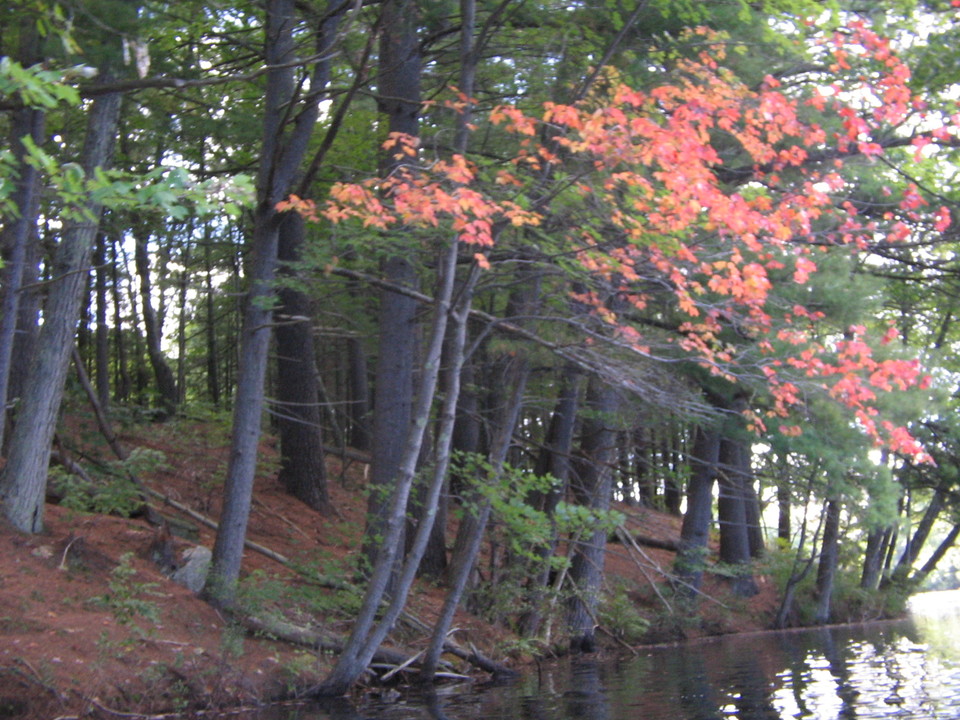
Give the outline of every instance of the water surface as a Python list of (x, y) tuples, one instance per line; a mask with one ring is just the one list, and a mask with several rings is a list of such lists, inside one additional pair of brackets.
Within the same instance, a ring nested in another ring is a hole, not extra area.
[[(360, 705), (342, 701), (323, 706), (284, 709), (275, 717), (293, 720), (414, 720), (790, 720), (808, 718), (818, 720), (891, 718), (917, 720), (960, 718), (960, 623), (955, 615), (943, 612), (928, 614), (914, 622), (885, 623), (839, 628), (750, 634), (643, 650), (637, 657), (576, 659), (544, 664), (515, 683), (497, 686), (457, 686), (442, 688), (430, 696), (372, 699)], [(947, 604), (949, 608), (960, 608), (960, 601)]]

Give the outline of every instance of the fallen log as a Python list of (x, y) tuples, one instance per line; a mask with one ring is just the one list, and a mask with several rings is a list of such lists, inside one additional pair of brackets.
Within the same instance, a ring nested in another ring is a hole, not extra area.
[(679, 543), (674, 541), (651, 537), (639, 534), (633, 536), (637, 544), (648, 547), (675, 552), (679, 552)]

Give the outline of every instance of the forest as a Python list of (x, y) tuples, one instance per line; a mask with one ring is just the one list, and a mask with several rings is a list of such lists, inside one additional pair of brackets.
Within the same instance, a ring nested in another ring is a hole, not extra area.
[(349, 609), (350, 631), (329, 674), (307, 692), (341, 696), (358, 680), (391, 633), (418, 578), (439, 584), (446, 595), (419, 664), (422, 677), (435, 677), (457, 608), (491, 615), (531, 642), (559, 624), (571, 652), (596, 649), (607, 540), (623, 534), (620, 507), (647, 507), (683, 519), (668, 593), (695, 611), (705, 573), (722, 576), (735, 597), (755, 595), (760, 563), (780, 562), (778, 627), (837, 621), (853, 603), (878, 616), (892, 614), (913, 591), (959, 585), (951, 549), (960, 533), (956, 345), (960, 270), (953, 245), (960, 190), (953, 185), (960, 137), (958, 0), (698, 0), (220, 0), (7, 0), (0, 8), (0, 273), (1, 501), (5, 522), (23, 534), (43, 533), (47, 502), (85, 502), (89, 510), (127, 512), (152, 498), (134, 472), (98, 472), (65, 440), (66, 403), (95, 409), (102, 444), (127, 459), (112, 430), (130, 423), (160, 427), (184, 417), (226, 424), (230, 458), (217, 491), (218, 528), (202, 596), (222, 612), (241, 612), (238, 596), (262, 439), (276, 437), (280, 461), (270, 470), (301, 503), (336, 520), (326, 461), (334, 456), (364, 463), (362, 548), (348, 572), (360, 595)]

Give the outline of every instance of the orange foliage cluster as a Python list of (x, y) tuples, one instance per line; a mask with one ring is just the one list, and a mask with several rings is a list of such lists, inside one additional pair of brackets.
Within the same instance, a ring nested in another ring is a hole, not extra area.
[[(768, 303), (775, 282), (806, 284), (817, 269), (815, 255), (830, 246), (849, 245), (855, 250), (877, 241), (897, 242), (910, 232), (891, 216), (889, 230), (861, 220), (851, 203), (836, 204), (833, 195), (846, 184), (839, 172), (843, 155), (882, 155), (879, 133), (902, 121), (918, 104), (908, 89), (909, 69), (891, 50), (889, 42), (859, 23), (824, 41), (837, 72), (856, 64), (869, 66), (856, 87), (826, 87), (805, 99), (784, 93), (770, 75), (759, 89), (750, 89), (721, 66), (725, 46), (717, 41), (695, 60), (680, 60), (672, 82), (643, 93), (621, 84), (612, 90), (607, 103), (547, 104), (537, 118), (512, 105), (494, 108), (489, 120), (516, 135), (520, 148), (513, 160), (514, 171), (499, 170), (493, 185), (520, 192), (530, 172), (543, 181), (546, 163), (561, 165), (582, 178), (576, 186), (602, 220), (602, 230), (570, 229), (568, 238), (585, 270), (613, 285), (633, 308), (644, 309), (649, 299), (643, 287), (670, 288), (681, 320), (679, 346), (717, 374), (736, 380), (736, 349), (720, 337), (732, 328), (769, 358), (762, 370), (774, 402), (765, 412), (749, 411), (750, 422), (759, 432), (766, 429), (764, 418), (787, 417), (804, 397), (791, 376), (798, 374), (852, 409), (866, 434), (917, 461), (930, 460), (906, 430), (876, 421), (876, 394), (925, 383), (917, 362), (875, 359), (861, 328), (848, 328), (844, 339), (817, 340), (819, 314), (799, 305), (775, 320)], [(355, 217), (368, 227), (449, 225), (462, 242), (485, 248), (494, 244), (493, 223), (538, 224), (541, 216), (509, 201), (497, 200), (476, 181), (476, 168), (462, 156), (420, 166), (415, 138), (393, 134), (383, 146), (398, 161), (389, 177), (335, 186), (321, 214), (334, 223)], [(595, 293), (581, 290), (576, 296), (639, 352), (650, 352), (642, 335)], [(801, 119), (809, 106), (836, 116), (843, 131), (829, 134), (821, 125)], [(915, 187), (903, 196), (899, 209), (918, 220), (925, 202)], [(745, 167), (750, 179), (732, 190), (722, 180), (724, 168), (741, 173)], [(295, 209), (316, 219), (316, 208), (293, 197), (282, 209)], [(940, 129), (913, 141), (917, 152), (949, 131)], [(835, 159), (827, 170), (813, 170), (811, 152)], [(946, 229), (950, 215), (942, 208), (931, 216), (936, 230)], [(551, 127), (549, 144), (537, 144), (543, 125)], [(800, 426), (783, 424), (780, 432), (797, 435)], [(711, 46), (711, 31), (697, 30), (703, 43)], [(783, 347), (795, 347), (797, 352), (785, 358)]]

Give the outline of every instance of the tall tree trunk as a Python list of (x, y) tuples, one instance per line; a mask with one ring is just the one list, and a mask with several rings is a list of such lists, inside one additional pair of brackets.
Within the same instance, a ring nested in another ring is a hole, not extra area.
[[(579, 369), (569, 366), (564, 369), (560, 393), (548, 429), (544, 445), (538, 457), (535, 472), (539, 476), (551, 475), (557, 482), (552, 491), (533, 494), (527, 501), (531, 506), (542, 511), (552, 518), (561, 499), (566, 495), (572, 473), (573, 442), (577, 420), (577, 411), (583, 376)], [(531, 608), (520, 619), (521, 634), (531, 638), (538, 633), (543, 617), (541, 605), (549, 582), (551, 567), (550, 560), (554, 554), (560, 538), (555, 526), (549, 543), (531, 550), (539, 560), (530, 581), (527, 603)]]
[(215, 407), (219, 407), (221, 402), (221, 388), (219, 380), (220, 375), (216, 323), (216, 313), (214, 297), (213, 276), (214, 272), (211, 255), (212, 255), (210, 225), (205, 222), (203, 231), (205, 291), (204, 303), (205, 319), (206, 359), (206, 375), (208, 396)]
[(777, 538), (788, 543), (792, 541), (792, 524), (791, 520), (792, 504), (791, 492), (787, 475), (789, 468), (789, 456), (785, 451), (777, 458), (777, 467), (778, 471), (777, 484), (778, 528)]
[(111, 242), (111, 275), (113, 316), (114, 347), (116, 363), (116, 376), (114, 384), (114, 399), (120, 403), (129, 400), (132, 389), (132, 383), (129, 372), (127, 345), (125, 336), (122, 310), (123, 302), (121, 284), (119, 251), (115, 242)]
[(371, 448), (369, 375), (366, 350), (360, 337), (349, 337), (347, 341), (348, 367), (350, 435), (350, 443), (356, 450), (367, 451)]
[[(378, 323), (378, 354), (375, 384), (371, 466), (365, 553), (372, 564), (378, 549), (377, 539), (384, 536), (383, 527), (392, 509), (388, 505), (404, 451), (405, 435), (396, 429), (410, 426), (413, 401), (417, 343), (416, 318), (417, 302), (412, 297), (381, 289)], [(421, 60), (419, 47), (417, 3), (413, 0), (388, 0), (383, 5), (380, 65), (379, 109), (386, 117), (389, 132), (418, 136), (421, 95)], [(408, 257), (394, 254), (382, 263), (381, 273), (386, 281), (394, 285), (414, 288), (417, 284), (416, 270)], [(386, 178), (399, 162), (391, 156), (383, 160), (382, 174)]]
[(892, 574), (889, 582), (893, 584), (902, 583), (906, 581), (937, 519), (945, 506), (946, 494), (954, 478), (944, 477), (937, 486), (924, 514), (913, 533), (910, 537)]
[(954, 525), (932, 554), (925, 564), (910, 579), (909, 584), (914, 588), (919, 588), (929, 575), (933, 571), (944, 556), (954, 545), (960, 533), (960, 523)]
[(864, 556), (863, 567), (860, 583), (861, 588), (867, 590), (876, 590), (879, 586), (882, 569), (882, 561), (884, 546), (884, 539), (887, 533), (887, 528), (878, 528), (869, 532), (867, 539)]
[(135, 264), (140, 283), (140, 301), (145, 333), (147, 354), (153, 371), (163, 419), (172, 415), (176, 412), (178, 394), (174, 375), (162, 349), (162, 332), (161, 323), (153, 304), (153, 291), (150, 273), (150, 266), (148, 248), (149, 230), (142, 227), (134, 233), (135, 241)]
[(176, 379), (177, 395), (177, 406), (182, 406), (186, 400), (187, 362), (187, 328), (189, 317), (189, 297), (192, 257), (191, 258), (192, 239), (195, 231), (193, 223), (189, 223), (188, 235), (183, 241), (180, 262), (182, 266), (177, 281), (178, 305), (179, 305), (177, 323), (177, 375)]
[[(99, 220), (82, 220), (69, 224), (55, 252), (53, 264), (53, 280), (44, 308), (44, 321), (39, 335), (37, 349), (24, 390), (23, 404), (11, 441), (8, 459), (0, 480), (0, 494), (5, 515), (15, 527), (26, 532), (40, 532), (43, 528), (43, 507), (49, 458), (80, 310), (80, 303)], [(121, 97), (117, 93), (97, 97), (91, 105), (81, 165), (88, 177), (109, 164), (118, 122)], [(90, 197), (85, 207), (88, 217), (100, 219), (101, 204)]]
[(109, 307), (107, 280), (108, 269), (106, 265), (108, 234), (102, 230), (98, 234), (94, 251), (96, 310), (95, 363), (95, 381), (97, 400), (101, 409), (105, 412), (109, 412), (110, 394), (110, 340), (108, 319)]
[(670, 514), (679, 516), (681, 512), (682, 496), (678, 471), (682, 464), (682, 430), (673, 424), (667, 429), (665, 452), (670, 459), (669, 470), (664, 480), (663, 495), (663, 507)]
[(744, 486), (747, 480), (745, 469), (741, 441), (723, 437), (720, 449), (718, 483), (719, 488), (718, 511), (720, 534), (720, 558), (723, 562), (738, 569), (733, 584), (734, 593), (744, 597), (755, 595), (758, 589), (750, 572), (751, 549), (748, 528), (747, 500)]
[[(436, 672), (444, 643), (453, 621), (455, 612), (461, 601), (478, 556), (491, 511), (490, 498), (483, 500), (477, 495), (475, 510), (464, 518), (451, 564), (453, 575), (443, 607), (433, 629), (430, 642), (424, 658), (422, 675), (425, 680), (432, 680)], [(486, 477), (479, 482), (496, 483), (501, 477), (523, 404), (523, 398), (529, 373), (527, 362), (521, 358), (513, 358), (509, 368), (507, 384), (511, 389), (510, 398), (503, 404), (496, 420), (496, 434), (489, 459), (489, 467)]]
[(692, 470), (687, 492), (687, 508), (681, 528), (680, 550), (675, 561), (674, 570), (680, 580), (693, 590), (699, 590), (708, 554), (707, 546), (712, 518), (713, 488), (716, 480), (721, 440), (719, 431), (712, 427), (697, 427), (690, 463)]
[[(344, 694), (362, 674), (399, 615), (405, 603), (434, 523), (437, 501), (448, 467), (457, 398), (452, 392), (445, 400), (442, 412), (445, 421), (437, 445), (445, 451), (438, 453), (427, 501), (423, 508), (414, 543), (404, 562), (398, 564), (411, 491), (435, 395), (443, 348), (454, 291), (459, 241), (454, 237), (441, 255), (438, 264), (440, 275), (433, 319), (412, 419), (407, 429), (404, 449), (389, 504), (390, 512), (385, 519), (382, 541), (378, 543), (376, 557), (362, 604), (349, 639), (334, 668), (326, 679), (308, 692), (315, 696), (336, 696)], [(464, 322), (476, 279), (476, 267), (472, 267), (470, 276), (459, 291)], [(377, 622), (377, 614), (390, 588), (390, 603)]]
[[(609, 510), (612, 497), (612, 480), (617, 432), (615, 428), (616, 418), (621, 402), (619, 390), (593, 377), (588, 387), (585, 405), (589, 413), (583, 424), (583, 437), (573, 487), (579, 503), (601, 514)], [(570, 578), (574, 586), (574, 593), (568, 604), (567, 617), (571, 649), (591, 653), (595, 648), (596, 611), (598, 606), (603, 576), (608, 530), (600, 526), (575, 542), (572, 549), (573, 557), (570, 569)]]
[[(318, 388), (314, 333), (310, 319), (314, 314), (309, 297), (303, 291), (282, 284), (278, 291), (279, 301), (276, 332), (277, 376), (277, 425), (280, 442), (281, 462), (279, 477), (287, 491), (312, 508), (326, 514), (331, 510), (327, 488), (322, 439), (320, 399)], [(281, 262), (292, 263), (299, 259), (304, 241), (304, 219), (297, 213), (286, 213), (281, 221), (279, 241), (279, 258)], [(280, 272), (293, 276), (294, 271), (288, 266)]]
[(827, 501), (824, 509), (825, 517), (823, 535), (821, 546), (820, 561), (818, 566), (816, 586), (818, 599), (815, 617), (816, 623), (825, 624), (829, 622), (831, 614), (831, 603), (839, 556), (839, 544), (841, 505), (838, 499), (832, 498)]
[[(29, 257), (28, 246), (35, 233), (39, 206), (39, 169), (25, 160), (26, 152), (22, 139), (28, 138), (39, 147), (43, 142), (46, 115), (42, 110), (24, 107), (15, 111), (10, 130), (9, 142), (17, 172), (17, 180), (11, 199), (18, 210), (16, 217), (3, 218), (0, 243), (4, 258), (2, 297), (0, 309), (0, 444), (2, 446), (6, 431), (6, 409), (12, 398), (9, 393), (11, 371), (19, 313), (20, 296)], [(34, 23), (27, 21), (21, 33), (21, 50), (19, 60), (25, 68), (40, 62), (38, 33)]]
[[(224, 502), (210, 570), (204, 592), (209, 597), (226, 605), (233, 604), (240, 569), (254, 482), (264, 400), (264, 385), (273, 317), (272, 302), (280, 219), (275, 207), (289, 192), (304, 156), (319, 113), (319, 104), (327, 85), (324, 60), (314, 66), (308, 92), (302, 99), (295, 96), (293, 61), (295, 57), (294, 32), (296, 24), (294, 0), (269, 0), (266, 7), (265, 59), (267, 67), (261, 158), (257, 182), (257, 206), (255, 210), (250, 278), (240, 342), (239, 368), (233, 418), (231, 449), (224, 492)], [(327, 17), (320, 41), (321, 57), (325, 57), (331, 49), (345, 0), (329, 0)], [(295, 118), (289, 131), (286, 127), (291, 118)], [(292, 112), (295, 103), (299, 112)]]

